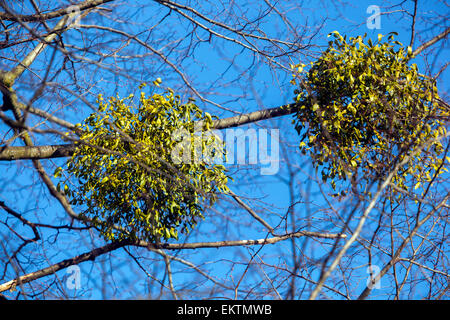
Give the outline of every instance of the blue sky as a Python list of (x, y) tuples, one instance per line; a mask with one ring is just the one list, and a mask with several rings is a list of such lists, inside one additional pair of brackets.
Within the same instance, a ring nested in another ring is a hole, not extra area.
[[(243, 113), (282, 105), (293, 101), (293, 88), (289, 83), (291, 73), (278, 69), (274, 71), (260, 61), (252, 59), (252, 55), (233, 44), (213, 39), (200, 44), (189, 58), (180, 63), (194, 85), (198, 85), (207, 98), (216, 102), (229, 109)], [(280, 129), (282, 147), (279, 151), (290, 155), (294, 163), (281, 162), (279, 175), (264, 176), (253, 166), (230, 166), (230, 172), (236, 171), (231, 189), (246, 199), (257, 210), (270, 208), (266, 220), (273, 225), (281, 224), (291, 201), (306, 201), (297, 213), (306, 228), (315, 229), (308, 217), (315, 213), (313, 221), (327, 220), (327, 215), (319, 210), (326, 204), (319, 200), (320, 190), (310, 179), (315, 175), (307, 158), (301, 155), (296, 147), (298, 137), (291, 123), (292, 115), (242, 127)], [(375, 40), (379, 33), (384, 34), (394, 31), (398, 33), (398, 40), (405, 44), (409, 43), (411, 18), (404, 14), (380, 15), (380, 29), (367, 29), (366, 20), (371, 14), (366, 12), (369, 5), (379, 5), (382, 13), (400, 10), (400, 7), (389, 7), (383, 1), (369, 1), (348, 2), (344, 10), (330, 1), (305, 1), (301, 12), (290, 10), (289, 17), (300, 25), (306, 22), (312, 32), (323, 23), (323, 27), (312, 41), (314, 56), (299, 53), (292, 57), (292, 63), (313, 61), (327, 45), (327, 34), (335, 30), (346, 36), (366, 35)], [(130, 267), (131, 258), (125, 251), (121, 250), (100, 258), (94, 263), (86, 262), (81, 265), (82, 287), (81, 291), (68, 290), (63, 283), (68, 275), (64, 270), (58, 273), (61, 283), (59, 287), (71, 297), (80, 297), (94, 299), (117, 296), (124, 298), (145, 297), (149, 293), (152, 280), (138, 273), (142, 271), (134, 264)], [(27, 160), (16, 163), (0, 163), (4, 178), (0, 186), (0, 199), (15, 205), (15, 209), (44, 223), (60, 219), (62, 224), (67, 223), (66, 215), (44, 188), (36, 188), (38, 176), (25, 169), (32, 165)], [(262, 255), (268, 264), (285, 260), (288, 265), (292, 243), (287, 241), (275, 246), (241, 248), (238, 252), (226, 249), (204, 249), (186, 252), (173, 253), (178, 257), (190, 259), (219, 279), (239, 278), (243, 273), (250, 258), (257, 260)], [(211, 241), (241, 238), (264, 238), (267, 234), (263, 228), (254, 227), (244, 212), (225, 201), (207, 213), (205, 221), (201, 222), (193, 235), (187, 237), (186, 241)], [(183, 90), (187, 87), (171, 69), (149, 66), (145, 71), (136, 63), (136, 73), (128, 79), (98, 70), (98, 74), (80, 72), (79, 76), (84, 82), (99, 84), (85, 97), (93, 104), (97, 93), (126, 96), (136, 85), (137, 80), (150, 82), (159, 76), (163, 77), (163, 86)], [(86, 251), (94, 244), (100, 245), (104, 242), (94, 234), (82, 238), (62, 230), (58, 235), (59, 251), (41, 249), (39, 244), (32, 247), (35, 254), (41, 255), (41, 267)], [(449, 47), (441, 49), (438, 61), (425, 61), (419, 57), (414, 61), (424, 73), (435, 73), (449, 59)], [(174, 41), (188, 41), (182, 37), (190, 25), (173, 14), (166, 22), (172, 29)], [(123, 28), (129, 32), (139, 30), (154, 13), (150, 10), (126, 15), (133, 22)], [(175, 287), (182, 290), (185, 281), (190, 280), (191, 272), (185, 265), (173, 263)], [(157, 275), (164, 274), (163, 263), (151, 263), (155, 256), (133, 248), (129, 251), (142, 256), (142, 262)], [(353, 280), (360, 282), (353, 287), (357, 295), (365, 285), (367, 276), (367, 260), (362, 256), (360, 268), (355, 271)], [(327, 252), (321, 244), (299, 238), (296, 244), (300, 247), (309, 243), (308, 253), (319, 259)], [(436, 29), (419, 23), (416, 28), (418, 33), (414, 47), (436, 34)], [(288, 186), (283, 180), (288, 173), (288, 164), (297, 170), (297, 183), (294, 188), (294, 199), (290, 199)], [(281, 36), (280, 21), (275, 19), (264, 22), (262, 27), (268, 35)], [(234, 113), (200, 101), (197, 97), (198, 104), (207, 111), (220, 117), (230, 116)], [(80, 123), (91, 111), (87, 106), (71, 114), (68, 120)], [(447, 97), (449, 74), (447, 69), (440, 78), (438, 89)], [(390, 283), (382, 282), (382, 289), (374, 291), (373, 297), (387, 298), (385, 294), (391, 292)], [(163, 48), (167, 39), (171, 39), (164, 30), (153, 35), (159, 41), (159, 48)], [(107, 289), (106, 293), (101, 290), (102, 273), (114, 274), (107, 279)], [(434, 0), (432, 10), (449, 12), (449, 8)], [(55, 165), (63, 164), (64, 160), (58, 159), (45, 163), (51, 173)], [(47, 51), (37, 63), (44, 65), (51, 58), (51, 51)], [(85, 41), (77, 30), (72, 30), (68, 37)], [(411, 10), (413, 1), (407, 1), (402, 8)], [(66, 92), (67, 101), (80, 101)], [(338, 208), (346, 211), (348, 204), (337, 203)], [(52, 232), (41, 237), (51, 239), (57, 235)], [(419, 10), (425, 10), (425, 2), (419, 2)], [(331, 192), (330, 186), (323, 185), (324, 192)], [(333, 298), (341, 298), (327, 290), (328, 295)], [(134, 4), (129, 6), (129, 13), (135, 12)], [(5, 125), (0, 123), (0, 132), (5, 132)], [(23, 199), (42, 199), (39, 203)], [(316, 270), (312, 277), (318, 280), (319, 274)], [(255, 265), (255, 275), (262, 275)], [(162, 297), (171, 298), (166, 291)], [(18, 222), (16, 230), (23, 230)], [(184, 97), (193, 94), (184, 91)], [(232, 67), (229, 62), (230, 58), (234, 58)], [(219, 92), (217, 83), (223, 84)], [(249, 276), (248, 283), (252, 283), (252, 276)], [(202, 298), (197, 294), (190, 298)], [(0, 225), (1, 234), (6, 233)], [(48, 141), (39, 140), (43, 145)], [(440, 23), (448, 25), (448, 20)], [(32, 266), (28, 272), (36, 270)], [(154, 78), (147, 78), (154, 73)], [(141, 48), (139, 53), (146, 52)]]

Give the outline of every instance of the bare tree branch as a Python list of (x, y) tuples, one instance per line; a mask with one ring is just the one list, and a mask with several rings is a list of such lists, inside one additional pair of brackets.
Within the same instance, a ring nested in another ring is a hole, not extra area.
[(449, 26), (446, 30), (441, 33), (430, 40), (426, 42), (420, 46), (415, 50), (412, 52), (413, 57), (418, 55), (420, 53), (427, 48), (431, 46), (437, 42), (447, 37), (447, 36), (450, 32), (450, 28)]
[[(72, 6), (68, 6), (68, 7), (53, 11), (52, 12), (29, 15), (12, 14), (7, 12), (0, 12), (0, 20), (11, 21), (34, 22), (41, 22), (63, 16), (67, 15), (69, 10)], [(82, 11), (96, 7), (102, 4), (114, 1), (115, 0), (87, 0), (83, 2), (76, 5), (78, 10)]]
[(99, 256), (103, 254), (108, 253), (129, 244), (129, 242), (113, 242), (101, 247), (92, 250), (88, 252), (82, 254), (70, 259), (67, 259), (48, 267), (19, 277), (16, 279), (12, 280), (0, 285), (0, 292), (3, 292), (7, 290), (14, 290), (16, 286), (27, 283), (32, 281), (55, 273), (60, 270), (68, 267), (72, 265), (76, 265), (83, 262), (88, 261), (92, 261)]
[(235, 246), (260, 245), (273, 244), (277, 242), (296, 237), (314, 237), (330, 239), (339, 238), (345, 238), (346, 234), (331, 234), (315, 232), (302, 231), (298, 232), (270, 238), (253, 240), (222, 241), (212, 242), (188, 243), (177, 244), (175, 243), (164, 243), (160, 244), (148, 243), (144, 241), (139, 241), (135, 243), (131, 241), (125, 241), (113, 242), (77, 256), (73, 258), (64, 260), (51, 266), (35, 272), (30, 273), (0, 285), (0, 292), (14, 289), (17, 285), (24, 284), (29, 282), (55, 273), (60, 270), (86, 261), (95, 260), (95, 258), (103, 254), (108, 253), (124, 246), (133, 245), (147, 248), (151, 250), (165, 249), (170, 250), (190, 249), (209, 248), (214, 248)]

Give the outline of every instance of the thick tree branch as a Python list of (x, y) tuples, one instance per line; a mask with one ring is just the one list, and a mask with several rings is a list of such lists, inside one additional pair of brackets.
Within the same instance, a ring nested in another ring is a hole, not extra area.
[(440, 40), (446, 37), (450, 32), (450, 28), (449, 26), (446, 30), (441, 33), (425, 43), (420, 46), (413, 52), (413, 56), (416, 56), (421, 52), (427, 48), (431, 46)]
[(24, 71), (30, 66), (47, 45), (49, 43), (55, 39), (59, 31), (63, 29), (70, 18), (75, 16), (77, 14), (74, 12), (68, 14), (62, 19), (58, 22), (54, 28), (52, 33), (43, 38), (41, 42), (32, 50), (28, 54), (24, 59), (11, 70), (5, 73), (0, 73), (0, 82), (6, 86), (6, 87), (11, 88), (17, 78), (19, 78)]
[[(262, 110), (257, 111), (231, 117), (217, 120), (213, 121), (211, 128), (214, 129), (224, 129), (239, 126), (246, 124), (268, 119), (278, 117), (295, 113), (297, 110), (296, 103), (292, 103), (278, 107)], [(199, 126), (200, 124), (203, 122), (199, 122)]]
[(4, 147), (0, 147), (0, 160), (7, 160), (30, 159), (43, 159), (63, 157), (70, 157), (73, 153), (75, 149), (75, 145), (71, 144), (65, 145), (58, 145), (36, 146), (26, 146)]
[[(0, 87), (2, 90), (4, 101), (10, 104), (9, 108), (11, 108), (15, 117), (16, 122), (23, 125), (25, 121), (22, 112), (22, 105), (18, 100), (16, 93), (12, 87), (17, 78), (21, 76), (24, 71), (28, 68), (47, 45), (49, 43), (61, 32), (72, 26), (72, 24), (68, 20), (78, 14), (75, 12), (71, 12), (64, 16), (56, 25), (53, 29), (51, 34), (47, 36), (32, 50), (28, 54), (25, 58), (10, 71), (0, 73)], [(47, 187), (51, 195), (57, 199), (69, 215), (75, 219), (79, 219), (79, 217), (73, 210), (64, 194), (58, 191), (49, 176), (48, 176), (39, 160), (35, 158), (31, 158), (34, 166), (40, 177)], [(25, 148), (32, 148), (35, 152), (33, 142), (26, 129), (19, 126), (17, 129), (21, 134), (20, 136), (26, 146)], [(82, 13), (87, 14), (88, 12)]]
[[(13, 14), (6, 12), (0, 12), (0, 20), (12, 21), (33, 22), (40, 22), (48, 20), (66, 15), (70, 12), (71, 6), (57, 10), (51, 12), (38, 14), (28, 15), (23, 15)], [(107, 3), (114, 0), (88, 0), (76, 5), (78, 10), (82, 11), (84, 10), (93, 8), (102, 4)]]
[(165, 243), (159, 244), (149, 243), (145, 241), (140, 241), (136, 242), (126, 241), (114, 242), (82, 254), (70, 259), (67, 259), (41, 270), (24, 275), (0, 285), (0, 292), (8, 290), (12, 290), (18, 285), (27, 283), (55, 273), (60, 270), (86, 261), (92, 260), (101, 255), (129, 245), (144, 247), (153, 251), (160, 249), (174, 250), (187, 249), (212, 248), (253, 245), (260, 245), (273, 244), (287, 239), (299, 237), (313, 237), (333, 239), (338, 238), (345, 238), (346, 234), (334, 234), (314, 232), (304, 231), (300, 231), (270, 238), (251, 240), (219, 241), (213, 242), (183, 243)]
[(129, 244), (129, 242), (114, 242), (101, 247), (100, 247), (88, 252), (82, 254), (70, 259), (67, 259), (48, 267), (35, 272), (24, 275), (0, 285), (0, 292), (3, 292), (7, 290), (14, 290), (16, 286), (30, 282), (35, 280), (55, 273), (60, 270), (68, 267), (72, 265), (76, 265), (83, 262), (91, 260), (95, 260), (95, 258), (101, 255), (115, 250)]
[(143, 247), (151, 249), (166, 249), (170, 250), (189, 249), (210, 248), (231, 247), (236, 246), (259, 245), (273, 244), (287, 239), (303, 237), (310, 237), (332, 239), (345, 238), (348, 236), (345, 234), (337, 234), (325, 233), (306, 231), (300, 231), (298, 232), (290, 233), (269, 238), (260, 239), (242, 240), (221, 241), (209, 242), (185, 243), (163, 243), (159, 244), (149, 243), (145, 241), (141, 241), (136, 245)]
[[(44, 159), (62, 157), (67, 157), (72, 155), (75, 149), (75, 144), (66, 144), (64, 145), (56, 145), (25, 147), (0, 147), (0, 161), (7, 161), (23, 159)], [(217, 120), (213, 121), (211, 128), (214, 129), (223, 129), (230, 128), (267, 119), (291, 114), (296, 111), (296, 104), (289, 104), (278, 107), (257, 111), (245, 114)], [(199, 121), (197, 126), (202, 128), (202, 121)]]

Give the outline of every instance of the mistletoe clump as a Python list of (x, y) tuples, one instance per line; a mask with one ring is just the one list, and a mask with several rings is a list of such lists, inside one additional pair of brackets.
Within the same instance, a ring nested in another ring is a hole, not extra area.
[[(300, 147), (303, 153), (309, 153), (317, 169), (321, 168), (322, 180), (330, 179), (334, 189), (337, 180), (341, 180), (358, 175), (368, 182), (385, 175), (397, 163), (406, 162), (391, 180), (398, 187), (408, 190), (406, 177), (411, 177), (416, 189), (423, 183), (430, 180), (442, 165), (442, 160), (438, 156), (444, 150), (438, 137), (445, 135), (449, 112), (440, 103), (435, 81), (429, 77), (419, 74), (417, 65), (409, 63), (412, 57), (411, 47), (404, 48), (400, 42), (394, 40), (394, 34), (389, 34), (387, 41), (383, 41), (383, 36), (379, 35), (376, 44), (369, 39), (366, 44), (361, 36), (347, 40), (336, 31), (331, 34), (335, 38), (317, 61), (313, 63), (306, 74), (302, 73), (304, 65), (293, 66), (294, 71), (292, 83), (296, 85), (296, 101), (299, 107), (294, 120), (296, 129), (301, 137)], [(419, 147), (423, 149), (419, 153), (415, 152)]]
[[(71, 187), (64, 185), (64, 193), (70, 197), (72, 204), (84, 206), (82, 216), (92, 222), (107, 240), (140, 239), (153, 242), (162, 239), (178, 238), (178, 232), (187, 233), (196, 225), (198, 219), (202, 219), (205, 208), (216, 200), (216, 193), (227, 191), (227, 177), (224, 166), (202, 161), (180, 161), (179, 152), (192, 153), (193, 158), (200, 159), (192, 145), (184, 143), (185, 148), (180, 148), (180, 129), (188, 133), (190, 138), (194, 136), (195, 123), (202, 122), (206, 128), (212, 123), (212, 117), (198, 108), (191, 100), (184, 104), (170, 89), (163, 94), (154, 94), (149, 98), (141, 91), (138, 108), (133, 106), (133, 94), (124, 99), (112, 97), (106, 102), (100, 94), (98, 101), (98, 111), (90, 115), (78, 128), (82, 135), (76, 145), (76, 151), (68, 161), (66, 170), (70, 176), (79, 180)], [(214, 135), (209, 135), (207, 139), (203, 139), (202, 146), (218, 143)], [(64, 169), (58, 168), (54, 176), (60, 176)], [(224, 149), (216, 148), (219, 152)]]

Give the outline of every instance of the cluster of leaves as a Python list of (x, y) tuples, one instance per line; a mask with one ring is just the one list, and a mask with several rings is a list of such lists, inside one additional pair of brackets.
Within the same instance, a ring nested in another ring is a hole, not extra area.
[[(84, 205), (82, 217), (87, 218), (98, 228), (103, 236), (108, 240), (131, 239), (140, 239), (154, 242), (163, 239), (178, 238), (178, 232), (187, 233), (196, 225), (198, 219), (202, 219), (205, 208), (216, 200), (218, 192), (227, 192), (227, 175), (223, 165), (201, 161), (174, 161), (171, 150), (187, 151), (176, 147), (181, 137), (176, 132), (182, 129), (194, 136), (195, 123), (201, 120), (206, 128), (212, 123), (212, 117), (198, 108), (191, 99), (184, 105), (171, 89), (161, 94), (154, 93), (150, 98), (141, 91), (138, 107), (133, 106), (133, 94), (124, 99), (111, 97), (106, 103), (100, 94), (97, 102), (99, 106), (98, 110), (78, 125), (82, 134), (73, 155), (68, 161), (66, 169), (69, 177), (75, 177), (79, 181), (71, 187), (64, 185), (64, 191), (75, 205)], [(203, 145), (213, 143), (216, 136), (210, 135), (203, 141)], [(61, 176), (63, 169), (58, 167), (55, 176)], [(187, 144), (188, 152), (199, 152)], [(191, 158), (199, 159), (198, 155)]]
[[(383, 41), (383, 36), (379, 35), (376, 44), (369, 39), (365, 45), (364, 38), (360, 36), (347, 40), (336, 31), (330, 34), (334, 39), (316, 62), (312, 63), (307, 73), (302, 72), (304, 65), (291, 66), (294, 70), (292, 83), (297, 86), (295, 99), (299, 107), (294, 123), (301, 138), (300, 148), (304, 154), (309, 153), (313, 159), (316, 169), (320, 169), (324, 181), (331, 180), (332, 188), (336, 188), (336, 181), (358, 176), (371, 181), (384, 175), (397, 163), (408, 160), (407, 164), (402, 167), (393, 178), (393, 182), (398, 187), (408, 190), (407, 177), (413, 177), (415, 189), (430, 178), (440, 169), (443, 160), (438, 157), (443, 150), (442, 144), (437, 137), (445, 134), (449, 111), (441, 106), (434, 80), (420, 74), (416, 64), (409, 64), (412, 57), (411, 47), (404, 48), (400, 42), (394, 40), (394, 33), (388, 35), (387, 41)], [(411, 154), (415, 149), (426, 144), (420, 154)]]

